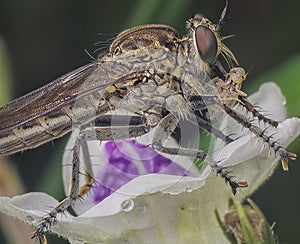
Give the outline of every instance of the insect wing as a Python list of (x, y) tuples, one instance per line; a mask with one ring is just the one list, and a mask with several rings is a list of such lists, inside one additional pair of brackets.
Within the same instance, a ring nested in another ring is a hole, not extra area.
[[(49, 113), (66, 105), (72, 106), (78, 97), (82, 97), (95, 91), (102, 90), (115, 83), (120, 82), (118, 81), (127, 76), (117, 68), (115, 62), (103, 62), (97, 61), (81, 67), (63, 76), (44, 86), (5, 105), (0, 108), (0, 136), (15, 128)], [(107, 72), (114, 67), (114, 76), (110, 76)]]
[(5, 105), (0, 108), (0, 134), (5, 133), (5, 131), (9, 130), (48, 113), (66, 102), (66, 97), (73, 97), (77, 94), (80, 89), (82, 83), (86, 77), (90, 75), (97, 65), (97, 63), (91, 63), (75, 70), (32, 92), (21, 97)]

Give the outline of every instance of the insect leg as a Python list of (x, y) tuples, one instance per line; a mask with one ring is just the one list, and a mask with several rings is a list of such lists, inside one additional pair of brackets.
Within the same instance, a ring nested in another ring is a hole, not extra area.
[(281, 161), (283, 170), (288, 171), (288, 161), (289, 159), (294, 160), (296, 160), (297, 156), (296, 154), (289, 152), (288, 152), (276, 141), (272, 140), (272, 136), (266, 135), (266, 130), (264, 130), (254, 125), (250, 122), (248, 118), (236, 111), (235, 111), (223, 103), (220, 103), (219, 106), (223, 108), (226, 113), (244, 127), (246, 128), (253, 133), (258, 137), (262, 138), (264, 142), (265, 142), (273, 149), (275, 153), (278, 152), (281, 158)]
[[(229, 107), (220, 101), (220, 99), (216, 96), (211, 95), (211, 96), (203, 95), (205, 96), (190, 96), (189, 100), (193, 108), (201, 110), (213, 105), (218, 105), (222, 104), (226, 106), (229, 110), (231, 108)], [(240, 96), (238, 102), (239, 100), (239, 104), (246, 108), (247, 110), (248, 111), (252, 113), (252, 116), (258, 118), (258, 120), (263, 121), (268, 124), (275, 128), (278, 126), (278, 122), (266, 117), (267, 116), (262, 115), (259, 111), (255, 109), (255, 106), (248, 101), (248, 100), (241, 96)]]
[(81, 131), (82, 138), (83, 136), (86, 141), (93, 140), (98, 140), (103, 141), (112, 140), (125, 139), (140, 136), (148, 132), (149, 132), (149, 127), (144, 116), (135, 116), (113, 115), (103, 115), (95, 120), (95, 125), (92, 127), (87, 127)]
[(190, 157), (202, 160), (206, 163), (219, 175), (231, 186), (232, 193), (235, 194), (237, 188), (243, 187), (247, 187), (247, 181), (234, 181), (232, 176), (222, 167), (217, 164), (219, 163), (215, 161), (202, 150), (191, 149), (185, 148), (172, 148), (163, 146), (163, 142), (170, 136), (178, 124), (179, 122), (174, 115), (170, 113), (161, 120), (156, 129), (153, 138), (153, 142), (152, 144), (153, 148), (161, 152), (174, 155), (178, 155)]
[[(239, 96), (237, 100), (239, 104), (247, 109), (247, 111), (251, 113), (253, 117), (255, 117), (259, 120), (264, 122), (276, 128), (278, 126), (278, 122), (267, 117), (262, 114), (257, 110), (253, 104), (248, 101), (245, 97)], [(191, 104), (194, 109), (203, 109), (209, 106), (220, 103), (220, 99), (216, 96), (210, 95), (212, 96), (207, 96), (203, 95), (205, 96), (190, 96), (189, 100)]]
[(220, 101), (218, 97), (219, 96), (211, 95), (193, 95), (195, 96), (191, 96), (188, 98), (190, 105), (193, 109), (194, 110), (201, 110), (205, 109), (210, 106), (218, 104)]
[[(69, 192), (68, 196), (64, 199), (56, 206), (48, 212), (46, 216), (42, 219), (40, 224), (36, 231), (32, 234), (31, 238), (38, 238), (41, 244), (46, 244), (47, 242), (45, 235), (45, 232), (53, 225), (54, 225), (57, 219), (57, 214), (62, 213), (77, 200), (81, 196), (79, 195), (81, 190), (79, 187), (79, 176), (80, 158), (79, 156), (81, 139), (77, 138), (74, 145), (73, 152), (72, 166), (71, 175), (70, 179), (71, 179)], [(90, 183), (93, 182), (93, 178), (94, 177), (90, 176)], [(82, 190), (83, 193), (86, 190)]]
[(255, 106), (249, 102), (246, 98), (242, 97), (239, 97), (239, 104), (240, 104), (244, 107), (251, 113), (252, 113), (253, 117), (255, 117), (259, 120), (264, 122), (276, 128), (277, 128), (278, 124), (278, 122), (269, 118), (268, 118), (260, 113), (256, 108), (255, 110)]
[[(95, 181), (92, 171), (92, 163), (90, 162), (90, 158), (88, 154), (87, 141), (92, 140), (102, 140), (100, 141), (132, 138), (144, 134), (148, 132), (144, 117), (140, 116), (128, 116), (104, 115), (95, 120), (95, 127), (91, 127), (83, 126), (79, 136), (75, 140), (73, 148), (72, 168), (70, 178), (70, 187), (68, 196), (64, 199), (56, 206), (48, 212), (46, 216), (42, 220), (37, 230), (32, 234), (31, 238), (38, 238), (41, 244), (47, 244), (45, 233), (51, 226), (55, 224), (58, 214), (64, 212), (78, 200), (84, 197), (84, 195), (88, 193), (92, 187)], [(80, 167), (83, 163), (85, 185), (80, 187), (79, 183)], [(83, 162), (80, 159), (80, 152), (83, 152)]]

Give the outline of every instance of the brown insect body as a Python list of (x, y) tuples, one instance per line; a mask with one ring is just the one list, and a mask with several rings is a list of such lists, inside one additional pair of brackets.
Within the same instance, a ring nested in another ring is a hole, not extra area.
[[(62, 136), (72, 130), (72, 126), (88, 123), (98, 116), (117, 106), (118, 102), (123, 99), (124, 108), (134, 112), (144, 113), (152, 107), (153, 103), (158, 103), (156, 107), (162, 106), (164, 101), (158, 102), (160, 93), (164, 93), (164, 97), (169, 96), (171, 92), (183, 94), (187, 97), (191, 94), (202, 94), (210, 89), (202, 85), (210, 79), (207, 66), (196, 53), (192, 37), (180, 38), (176, 30), (170, 26), (153, 24), (135, 27), (120, 33), (113, 42), (107, 55), (91, 63), (61, 77), (39, 89), (19, 98), (0, 108), (0, 155), (6, 155), (32, 148)], [(148, 100), (143, 102), (148, 105), (135, 107), (139, 99), (137, 95), (132, 101), (124, 99), (129, 92), (131, 99), (138, 90), (147, 96)], [(188, 111), (188, 107), (180, 109)], [(151, 102), (155, 96), (156, 101)], [(196, 74), (192, 73), (197, 70)]]

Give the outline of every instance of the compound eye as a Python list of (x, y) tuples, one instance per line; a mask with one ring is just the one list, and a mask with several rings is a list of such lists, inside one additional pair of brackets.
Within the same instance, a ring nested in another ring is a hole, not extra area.
[(217, 39), (215, 35), (209, 28), (202, 26), (198, 26), (195, 31), (195, 40), (197, 48), (198, 51), (200, 56), (203, 61), (209, 64), (212, 64), (217, 58), (218, 50), (218, 46)]

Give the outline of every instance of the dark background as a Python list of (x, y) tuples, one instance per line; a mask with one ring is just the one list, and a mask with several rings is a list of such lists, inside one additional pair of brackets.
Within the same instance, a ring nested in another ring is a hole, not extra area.
[[(12, 80), (12, 90), (11, 99), (22, 95), (47, 83), (63, 74), (91, 61), (85, 50), (94, 56), (98, 55), (93, 53), (98, 47), (108, 46), (110, 40), (119, 32), (132, 26), (147, 23), (160, 23), (172, 25), (183, 35), (185, 34), (185, 21), (198, 11), (216, 22), (225, 4), (225, 1), (191, 0), (151, 0), (146, 1), (130, 0), (50, 1), (33, 0), (29, 1), (0, 0), (0, 36), (6, 45)], [(261, 80), (260, 77), (270, 77), (266, 74), (275, 72), (280, 65), (299, 54), (300, 36), (299, 25), (300, 2), (295, 0), (276, 1), (268, 0), (229, 0), (228, 15), (229, 19), (221, 30), (223, 35), (236, 35), (225, 42), (238, 58), (240, 64), (250, 73), (244, 87), (245, 92), (251, 91), (267, 80)], [(280, 243), (296, 243), (299, 235), (300, 201), (299, 192), (300, 160), (291, 163), (291, 171), (285, 174), (279, 167), (272, 178), (254, 194), (253, 198), (263, 211), (270, 223), (276, 222), (275, 231), (279, 237)], [(13, 156), (12, 161), (16, 164), (26, 191), (45, 191), (53, 195), (58, 199), (63, 197), (60, 172), (60, 160), (64, 143), (61, 139), (37, 149)], [(299, 76), (279, 81), (295, 93), (300, 92), (299, 87), (294, 89), (293, 82), (299, 82), (300, 70), (299, 63)], [(300, 116), (300, 105), (294, 105), (297, 101), (287, 97), (290, 116)], [(299, 153), (299, 139), (290, 148)], [(102, 42), (101, 46), (94, 46), (98, 42)], [(0, 243), (6, 242), (0, 236)]]

